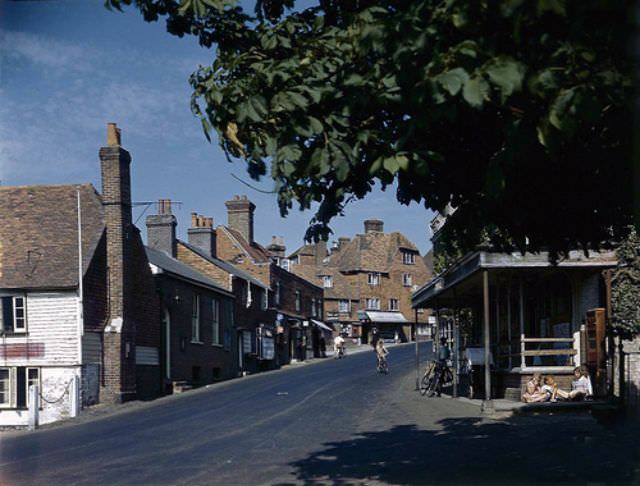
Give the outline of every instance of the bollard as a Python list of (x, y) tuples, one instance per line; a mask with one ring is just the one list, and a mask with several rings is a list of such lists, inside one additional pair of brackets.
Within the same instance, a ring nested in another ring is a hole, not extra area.
[(39, 385), (29, 385), (29, 395), (28, 418), (28, 430), (33, 431), (38, 427), (39, 421)]
[(70, 417), (77, 417), (79, 414), (80, 403), (79, 390), (79, 377), (76, 375), (74, 375), (71, 382), (70, 387), (71, 387), (70, 392)]

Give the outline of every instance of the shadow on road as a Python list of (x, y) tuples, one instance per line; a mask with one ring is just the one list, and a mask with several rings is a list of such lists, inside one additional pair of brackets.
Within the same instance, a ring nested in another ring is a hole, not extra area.
[(637, 426), (601, 426), (588, 416), (553, 417), (516, 417), (499, 421), (489, 421), (478, 418), (445, 419), (438, 422), (440, 430), (422, 430), (413, 425), (400, 425), (384, 431), (362, 433), (347, 441), (324, 444), (324, 448), (299, 461), (292, 463), (297, 482), (334, 485), (383, 483), (388, 484), (472, 483), (549, 484), (573, 482), (582, 483), (622, 483), (635, 481), (640, 447)]

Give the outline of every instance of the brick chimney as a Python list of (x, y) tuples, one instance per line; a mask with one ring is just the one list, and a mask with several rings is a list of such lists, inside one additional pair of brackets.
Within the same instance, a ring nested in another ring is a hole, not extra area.
[(286, 247), (284, 243), (284, 239), (280, 236), (272, 236), (272, 243), (266, 247), (270, 254), (272, 256), (280, 258), (285, 258)]
[(327, 246), (326, 241), (320, 240), (322, 241), (318, 241), (315, 245), (315, 264), (317, 265), (321, 265), (328, 254), (327, 251)]
[(108, 280), (108, 313), (109, 319), (104, 329), (103, 355), (104, 367), (103, 382), (101, 386), (101, 401), (119, 403), (135, 395), (135, 326), (129, 315), (132, 308), (132, 287), (133, 271), (131, 248), (133, 229), (132, 220), (130, 166), (131, 158), (129, 152), (121, 147), (121, 134), (115, 123), (108, 123), (107, 128), (107, 145), (99, 149), (99, 157), (101, 161), (102, 193), (106, 233)]
[(216, 244), (217, 236), (216, 231), (213, 227), (213, 218), (209, 217), (205, 217), (194, 212), (195, 213), (191, 213), (191, 226), (188, 230), (188, 243), (198, 248), (203, 251), (209, 256), (216, 257)]
[(170, 199), (160, 199), (157, 204), (157, 214), (153, 215), (149, 215), (146, 219), (147, 233), (147, 243), (150, 248), (163, 252), (172, 257), (176, 256), (177, 247), (176, 232), (177, 221), (172, 212)]
[(384, 232), (383, 228), (384, 224), (382, 220), (373, 219), (369, 219), (364, 221), (364, 225), (365, 233), (373, 233), (375, 232), (382, 233)]
[(252, 202), (248, 200), (246, 195), (241, 196), (235, 195), (233, 199), (225, 202), (228, 214), (228, 226), (233, 230), (239, 232), (248, 243), (253, 243), (254, 239), (254, 214), (255, 206)]

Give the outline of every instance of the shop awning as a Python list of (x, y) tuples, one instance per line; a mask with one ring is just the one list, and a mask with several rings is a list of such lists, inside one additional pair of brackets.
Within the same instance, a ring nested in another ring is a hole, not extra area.
[(328, 331), (333, 332), (333, 329), (324, 323), (320, 321), (312, 319), (311, 321), (317, 326), (321, 329)]
[(401, 312), (385, 311), (364, 311), (364, 313), (368, 319), (372, 322), (379, 323), (410, 323), (404, 316)]

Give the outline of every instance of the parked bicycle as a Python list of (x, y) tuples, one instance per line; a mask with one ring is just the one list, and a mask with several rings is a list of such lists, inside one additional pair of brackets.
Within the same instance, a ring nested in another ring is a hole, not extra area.
[(431, 397), (436, 394), (440, 396), (443, 386), (453, 380), (453, 374), (444, 361), (432, 361), (427, 367), (423, 376), (420, 382), (420, 389), (421, 395)]

